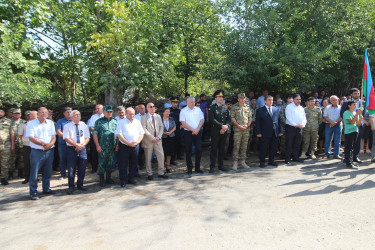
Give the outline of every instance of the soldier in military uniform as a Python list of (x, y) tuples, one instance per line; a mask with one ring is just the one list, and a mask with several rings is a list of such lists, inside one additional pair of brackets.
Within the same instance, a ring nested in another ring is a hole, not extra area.
[(293, 102), (293, 98), (292, 96), (288, 96), (287, 101), (287, 103), (283, 104), (280, 110), (280, 117), (282, 125), (283, 130), (282, 133), (283, 134), (280, 138), (280, 151), (281, 157), (283, 160), (285, 155), (286, 149), (286, 135), (285, 131), (286, 117), (285, 113), (286, 107), (289, 104)]
[(9, 165), (9, 179), (13, 179), (13, 174), (16, 169), (18, 170), (18, 177), (23, 178), (24, 163), (23, 158), (23, 145), (22, 141), (18, 136), (18, 128), (20, 124), (26, 124), (25, 120), (21, 119), (21, 109), (15, 107), (12, 111), (13, 117), (12, 121), (12, 125), (14, 129), (15, 145), (15, 150), (11, 154)]
[(117, 125), (117, 119), (112, 118), (112, 114), (113, 110), (111, 105), (105, 105), (104, 108), (104, 116), (96, 121), (93, 132), (92, 132), (97, 151), (99, 155), (99, 167), (98, 174), (100, 178), (100, 186), (103, 187), (105, 186), (104, 173), (106, 173), (106, 183), (110, 184), (114, 184), (114, 182), (111, 178), (111, 174), (113, 169), (113, 165), (114, 155), (116, 144), (116, 137), (115, 133)]
[(7, 182), (9, 167), (9, 163), (11, 155), (11, 152), (14, 152), (14, 148), (15, 148), (14, 144), (15, 139), (14, 134), (14, 126), (12, 125), (12, 121), (5, 116), (5, 110), (1, 108), (0, 109), (0, 154), (1, 176), (1, 184), (4, 185), (8, 185), (9, 183)]
[(317, 142), (319, 137), (318, 133), (319, 129), (319, 126), (322, 122), (322, 112), (320, 108), (315, 106), (315, 97), (311, 97), (307, 99), (307, 107), (305, 107), (305, 111), (307, 122), (306, 126), (303, 130), (303, 137), (302, 152), (300, 158), (301, 159), (305, 159), (307, 158), (306, 153), (308, 150), (310, 145), (311, 153), (311, 157), (312, 159), (316, 159), (315, 155), (314, 154), (316, 150), (317, 152)]
[(226, 141), (227, 137), (230, 132), (230, 128), (231, 120), (229, 112), (227, 106), (223, 104), (224, 91), (220, 90), (216, 90), (213, 96), (215, 99), (216, 103), (212, 105), (209, 110), (209, 119), (211, 122), (211, 141), (210, 164), (210, 173), (214, 173), (215, 165), (216, 158), (218, 157), (218, 169), (224, 171), (229, 171), (224, 166), (223, 162), (225, 154), (225, 149)]
[(237, 171), (238, 165), (238, 160), (241, 160), (241, 165), (246, 169), (250, 167), (245, 163), (247, 147), (250, 132), (249, 132), (252, 119), (252, 113), (249, 105), (245, 104), (245, 97), (246, 99), (245, 93), (240, 93), (238, 96), (238, 103), (232, 106), (230, 115), (233, 124), (234, 136), (234, 144), (233, 153), (232, 157), (234, 161), (233, 164), (233, 169)]
[(251, 147), (254, 143), (255, 144), (253, 148), (255, 152), (256, 150), (257, 152), (257, 143), (258, 139), (255, 135), (254, 131), (255, 131), (256, 112), (260, 106), (256, 105), (256, 98), (252, 98), (250, 101), (250, 107), (252, 114), (252, 122), (250, 127), (250, 131), (248, 145), (247, 153), (250, 153)]

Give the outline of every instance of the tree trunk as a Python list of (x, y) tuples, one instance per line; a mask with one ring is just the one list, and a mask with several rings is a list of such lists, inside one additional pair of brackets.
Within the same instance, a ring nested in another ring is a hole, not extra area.
[(111, 84), (109, 84), (109, 86), (105, 92), (105, 100), (104, 105), (112, 105), (113, 110), (118, 104), (117, 95), (116, 96), (116, 91), (113, 91), (111, 87), (110, 88)]
[(84, 104), (87, 104), (88, 103), (86, 90), (85, 89), (84, 83), (82, 81), (81, 86), (82, 92), (84, 100)]
[(76, 94), (75, 78), (73, 72), (70, 77), (71, 79), (71, 102), (74, 104), (76, 104), (75, 96)]

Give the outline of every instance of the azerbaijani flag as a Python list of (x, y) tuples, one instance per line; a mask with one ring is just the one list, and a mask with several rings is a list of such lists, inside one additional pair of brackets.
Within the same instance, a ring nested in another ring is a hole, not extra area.
[(375, 95), (373, 83), (371, 73), (368, 57), (367, 53), (367, 49), (366, 48), (365, 54), (363, 70), (363, 93), (366, 98), (366, 107), (370, 115), (375, 114)]

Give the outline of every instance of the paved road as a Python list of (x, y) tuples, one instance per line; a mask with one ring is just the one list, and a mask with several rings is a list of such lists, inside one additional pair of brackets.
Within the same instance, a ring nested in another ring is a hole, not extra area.
[[(346, 169), (342, 163), (332, 160), (307, 161), (303, 164), (289, 166), (269, 167), (262, 169), (254, 166), (249, 170), (241, 170), (236, 172), (196, 175), (189, 178), (183, 173), (183, 164), (179, 164), (179, 170), (171, 175), (171, 179), (148, 182), (143, 177), (136, 186), (129, 185), (125, 190), (116, 185), (100, 189), (97, 184), (96, 176), (92, 174), (87, 175), (87, 192), (76, 192), (73, 196), (66, 195), (67, 187), (66, 180), (59, 181), (55, 176), (50, 186), (59, 192), (54, 196), (43, 196), (37, 201), (28, 200), (28, 188), (21, 184), (21, 180), (13, 180), (10, 186), (0, 188), (0, 245), (2, 249), (187, 249), (375, 249), (375, 165), (371, 165), (368, 157), (358, 170)], [(207, 160), (203, 165), (208, 170)]]

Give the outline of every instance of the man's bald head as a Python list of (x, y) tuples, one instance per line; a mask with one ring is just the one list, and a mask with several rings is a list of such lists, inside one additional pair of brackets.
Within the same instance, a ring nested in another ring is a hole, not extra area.
[(133, 120), (135, 115), (135, 111), (132, 107), (128, 107), (126, 110), (126, 113), (125, 114), (127, 119), (131, 121)]

